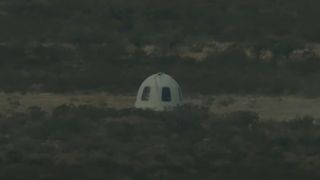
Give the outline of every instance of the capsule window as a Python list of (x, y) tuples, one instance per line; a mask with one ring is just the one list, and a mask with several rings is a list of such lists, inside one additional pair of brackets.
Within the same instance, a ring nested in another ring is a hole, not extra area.
[(148, 101), (150, 97), (150, 94), (151, 88), (148, 86), (144, 88), (143, 91), (141, 99), (143, 101)]
[(182, 96), (182, 92), (180, 87), (178, 88), (179, 96), (180, 101), (182, 101), (183, 97)]
[(162, 101), (166, 102), (170, 102), (171, 100), (171, 92), (169, 87), (163, 87), (162, 90)]

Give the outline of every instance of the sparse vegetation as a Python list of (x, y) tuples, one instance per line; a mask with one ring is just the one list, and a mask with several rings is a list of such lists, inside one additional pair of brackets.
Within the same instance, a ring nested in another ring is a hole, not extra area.
[(220, 100), (219, 99), (218, 105), (224, 107), (231, 105), (234, 103), (235, 103), (236, 100), (234, 98), (230, 97), (226, 97), (224, 98)]
[(1, 145), (0, 154), (0, 177), (4, 179), (16, 180), (21, 179), (75, 179), (79, 180), (86, 179), (155, 179), (218, 179), (222, 180), (239, 179), (288, 179), (292, 180), (309, 179), (316, 179), (320, 175), (318, 170), (320, 166), (318, 152), (320, 133), (319, 126), (312, 123), (313, 117), (307, 117), (288, 122), (260, 122), (257, 114), (250, 112), (239, 112), (223, 115), (209, 115), (206, 108), (188, 105), (172, 112), (162, 113), (130, 109), (118, 110), (85, 106), (63, 105), (55, 109), (53, 113), (46, 113), (38, 107), (30, 107), (25, 113), (19, 113), (9, 116), (1, 115), (0, 120), (0, 141)]
[[(320, 134), (319, 120), (309, 116), (295, 118), (291, 121), (260, 121), (258, 114), (250, 111), (216, 114), (209, 112), (209, 107), (217, 107), (221, 109), (238, 108), (240, 103), (232, 98), (214, 99), (212, 95), (223, 94), (304, 95), (312, 97), (320, 95), (320, 49), (320, 26), (318, 22), (320, 1), (314, 0), (293, 1), (285, 0), (174, 0), (168, 1), (147, 0), (0, 0), (0, 92), (32, 92), (92, 92), (105, 91), (115, 94), (132, 94), (144, 78), (159, 71), (164, 71), (175, 77), (182, 86), (185, 94), (207, 94), (209, 98), (200, 103), (207, 107), (186, 105), (171, 112), (158, 112), (137, 110), (128, 108), (119, 110), (109, 107), (109, 102), (99, 101), (99, 108), (74, 97), (73, 102), (51, 109), (62, 102), (70, 102), (64, 97), (42, 107), (34, 106), (24, 109), (32, 97), (14, 96), (5, 98), (0, 116), (0, 180), (106, 180), (192, 180), (196, 179), (235, 180), (243, 179), (272, 180), (318, 180), (320, 164), (319, 146)], [(246, 107), (257, 107), (256, 99), (251, 99)], [(277, 111), (265, 108), (264, 114)], [(301, 112), (312, 113), (318, 109)]]
[[(0, 39), (0, 89), (4, 91), (37, 92), (63, 92), (93, 90), (103, 90), (118, 94), (135, 92), (140, 82), (150, 74), (160, 71), (164, 71), (175, 77), (182, 85), (186, 93), (201, 94), (221, 94), (226, 93), (280, 95), (297, 95), (319, 96), (320, 88), (318, 81), (320, 65), (317, 47), (320, 27), (317, 22), (319, 2), (317, 0), (297, 1), (279, 0), (273, 3), (265, 0), (246, 1), (227, 0), (201, 1), (189, 0), (185, 1), (177, 0), (168, 2), (143, 0), (139, 1), (99, 0), (84, 1), (44, 0), (1, 0), (0, 7), (1, 34)], [(196, 57), (203, 57), (199, 62)], [(315, 49), (307, 48), (312, 45)]]

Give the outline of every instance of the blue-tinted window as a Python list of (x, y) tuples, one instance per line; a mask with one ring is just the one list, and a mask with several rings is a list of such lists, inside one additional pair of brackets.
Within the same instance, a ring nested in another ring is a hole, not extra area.
[(162, 101), (166, 102), (170, 102), (171, 100), (171, 92), (169, 87), (163, 87), (162, 90)]
[(151, 88), (147, 86), (147, 87), (144, 88), (143, 91), (141, 99), (143, 101), (148, 101), (150, 97), (150, 94)]

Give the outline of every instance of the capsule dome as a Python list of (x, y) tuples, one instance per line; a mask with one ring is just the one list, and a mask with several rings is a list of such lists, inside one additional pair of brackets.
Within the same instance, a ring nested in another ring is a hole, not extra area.
[(164, 73), (158, 73), (150, 76), (144, 80), (139, 89), (138, 92), (135, 104), (135, 108), (145, 109), (149, 109), (157, 111), (171, 110), (171, 109), (182, 104), (182, 94), (181, 89), (178, 83), (170, 76)]

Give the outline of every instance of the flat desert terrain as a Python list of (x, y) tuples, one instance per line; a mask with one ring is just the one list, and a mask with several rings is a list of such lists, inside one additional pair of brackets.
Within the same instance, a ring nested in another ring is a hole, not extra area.
[[(191, 104), (208, 106), (211, 113), (226, 113), (238, 111), (252, 111), (258, 113), (261, 120), (268, 120), (287, 121), (298, 117), (311, 116), (315, 118), (320, 118), (320, 98), (311, 98), (292, 96), (275, 97), (261, 96), (244, 96), (222, 95), (220, 96), (209, 96), (185, 97), (185, 103), (191, 103)], [(50, 93), (22, 94), (16, 93), (12, 94), (4, 93), (0, 93), (0, 113), (7, 114), (26, 110), (28, 107), (35, 106), (41, 107), (45, 111), (49, 112), (56, 107), (63, 104), (86, 105), (110, 107), (120, 109), (133, 107), (135, 96), (127, 96), (113, 95), (106, 93), (71, 94), (54, 94)]]

